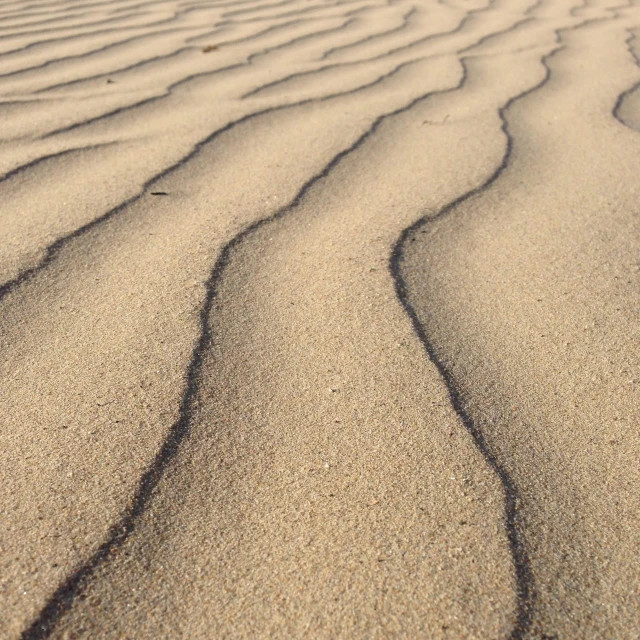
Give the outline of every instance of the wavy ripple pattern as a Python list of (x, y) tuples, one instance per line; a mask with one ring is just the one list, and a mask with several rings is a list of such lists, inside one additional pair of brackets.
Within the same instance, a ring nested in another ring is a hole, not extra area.
[(3, 422), (0, 435), (2, 637), (379, 637), (632, 638), (640, 623), (634, 601), (640, 579), (633, 491), (637, 471), (635, 322), (637, 242), (634, 179), (638, 156), (638, 4), (528, 0), (460, 2), (393, 0), (156, 0), (7, 2), (0, 10), (0, 139), (4, 147), (0, 169), (0, 330), (5, 356), (0, 373)]

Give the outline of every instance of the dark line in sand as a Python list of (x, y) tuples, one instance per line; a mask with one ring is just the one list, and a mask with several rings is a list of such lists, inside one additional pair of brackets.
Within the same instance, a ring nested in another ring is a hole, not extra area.
[[(51, 27), (21, 31), (16, 31), (14, 26), (0, 27), (4, 31), (10, 32), (4, 35), (4, 37), (16, 39), (19, 38), (26, 38), (32, 36), (40, 36), (45, 34), (58, 33), (62, 31), (71, 31), (76, 29), (91, 28), (114, 22), (114, 21), (147, 16), (148, 12), (141, 12), (133, 13), (133, 12), (115, 20), (112, 16), (103, 17), (92, 22), (91, 21), (73, 25), (59, 25)], [(71, 18), (81, 18), (83, 14), (79, 14)], [(66, 18), (63, 16), (55, 19), (62, 20)], [(30, 26), (39, 26), (37, 25), (25, 25), (23, 28)]]
[[(276, 50), (282, 49), (299, 41), (323, 32), (317, 31), (297, 37), (291, 40), (248, 54), (244, 61), (233, 63), (216, 69), (198, 72), (179, 79), (168, 86), (162, 93), (145, 98), (137, 102), (119, 107), (81, 122), (77, 122), (64, 127), (53, 130), (41, 136), (42, 140), (64, 133), (116, 116), (120, 114), (164, 99), (170, 96), (176, 88), (196, 79), (208, 77), (253, 65), (253, 59)], [(361, 7), (344, 13), (344, 17), (350, 16), (366, 9)], [(335, 33), (348, 26), (351, 20), (347, 21), (335, 29)], [(260, 38), (263, 31), (250, 37), (252, 39)]]
[[(111, 28), (72, 34), (45, 40), (38, 40), (22, 47), (2, 52), (3, 56), (12, 56), (16, 54), (20, 54), (33, 48), (54, 44), (65, 44), (71, 41), (85, 38), (88, 39), (104, 35), (126, 31), (140, 30), (165, 25), (177, 20), (182, 14), (176, 14), (174, 16), (153, 22)], [(131, 16), (124, 16), (106, 21), (111, 23), (127, 19)], [(56, 61), (69, 59), (66, 57), (56, 59)], [(147, 13), (142, 13), (141, 16), (147, 16)], [(3, 78), (10, 74), (3, 74)], [(66, 29), (71, 32), (74, 29)], [(164, 33), (162, 30), (158, 33)]]
[(137, 522), (151, 505), (154, 491), (169, 464), (177, 454), (182, 443), (189, 434), (191, 421), (195, 414), (200, 374), (206, 352), (212, 341), (212, 333), (208, 322), (211, 310), (218, 293), (220, 282), (237, 246), (259, 229), (282, 218), (297, 208), (311, 188), (329, 175), (342, 160), (357, 149), (376, 132), (384, 120), (407, 111), (433, 95), (458, 90), (466, 80), (466, 70), (463, 64), (463, 73), (457, 86), (441, 91), (429, 92), (414, 99), (403, 107), (377, 117), (366, 131), (362, 134), (348, 147), (339, 152), (321, 171), (306, 181), (291, 202), (271, 215), (253, 223), (233, 237), (222, 249), (205, 286), (206, 291), (205, 300), (199, 314), (200, 335), (193, 351), (186, 378), (187, 382), (180, 408), (180, 417), (173, 425), (150, 467), (141, 477), (135, 496), (118, 523), (110, 528), (107, 540), (101, 544), (91, 557), (59, 586), (32, 624), (21, 635), (22, 640), (39, 640), (47, 638), (64, 615), (71, 607), (74, 600), (88, 584), (95, 571), (107, 561), (124, 543), (134, 530)]
[[(626, 122), (619, 114), (619, 112), (625, 99), (640, 88), (640, 81), (638, 81), (619, 95), (612, 110), (613, 117), (619, 122), (633, 131), (640, 131), (640, 130)], [(627, 48), (637, 67), (640, 67), (640, 59), (633, 48), (632, 43), (637, 37), (632, 29), (628, 29), (629, 36), (626, 40)]]
[[(33, 94), (39, 94), (83, 83), (111, 77), (137, 69), (146, 65), (150, 65), (161, 61), (165, 62), (186, 52), (191, 52), (202, 48), (198, 45), (187, 44), (170, 52), (139, 60), (126, 66), (92, 75), (58, 83), (44, 87), (33, 92)], [(228, 27), (220, 27), (216, 24), (213, 28), (200, 34), (187, 37), (183, 42), (188, 43), (200, 38), (211, 38), (221, 32), (225, 31)], [(93, 55), (91, 52), (83, 56)]]
[(338, 51), (346, 50), (366, 43), (379, 38), (387, 37), (392, 34), (399, 32), (406, 28), (412, 16), (417, 12), (417, 8), (414, 5), (408, 12), (403, 15), (401, 24), (388, 30), (367, 35), (367, 36), (353, 42), (334, 47), (325, 51), (319, 60), (326, 60), (331, 55)]
[(451, 213), (455, 207), (481, 193), (497, 180), (507, 166), (511, 155), (513, 141), (509, 133), (504, 115), (509, 106), (514, 102), (541, 87), (550, 77), (548, 66), (544, 79), (534, 87), (508, 101), (498, 112), (502, 122), (501, 129), (507, 139), (506, 149), (500, 164), (494, 171), (487, 181), (453, 201), (442, 209), (434, 217), (427, 214), (403, 230), (393, 247), (388, 264), (389, 271), (393, 279), (397, 298), (410, 319), (415, 333), (422, 344), (429, 358), (440, 374), (447, 388), (451, 404), (462, 423), (473, 439), (475, 445), (487, 463), (499, 478), (503, 488), (505, 500), (505, 523), (516, 579), (517, 613), (516, 623), (510, 635), (511, 640), (520, 640), (529, 628), (532, 621), (535, 598), (535, 590), (527, 553), (525, 537), (519, 526), (517, 505), (518, 493), (515, 485), (509, 474), (499, 461), (485, 440), (484, 436), (465, 409), (464, 402), (452, 374), (439, 357), (437, 352), (409, 299), (408, 288), (402, 272), (405, 245), (407, 241), (419, 228)]
[[(104, 148), (119, 143), (118, 142), (108, 142), (67, 149), (42, 156), (8, 171), (0, 176), (0, 184), (5, 181), (33, 168), (44, 162), (76, 153)], [(0, 299), (2, 298), (4, 285), (0, 285)]]
[[(130, 45), (134, 43), (159, 36), (164, 36), (168, 34), (177, 34), (183, 32), (191, 32), (202, 28), (195, 26), (186, 26), (184, 27), (174, 27), (149, 33), (139, 34), (130, 38), (107, 44), (97, 49), (82, 53), (49, 60), (34, 66), (26, 67), (0, 74), (0, 78), (7, 78), (14, 77), (18, 75), (41, 70), (60, 63), (67, 63), (75, 61), (83, 61), (91, 58), (91, 56), (98, 55), (115, 48)], [(119, 32), (116, 28), (112, 32)], [(145, 27), (139, 27), (140, 30)]]
[[(452, 30), (441, 32), (432, 33), (422, 37), (409, 43), (370, 57), (357, 60), (333, 63), (322, 66), (312, 70), (296, 72), (252, 90), (241, 96), (245, 98), (256, 95), (262, 91), (279, 85), (296, 78), (311, 76), (332, 69), (364, 65), (368, 63), (380, 60), (386, 57), (390, 57), (400, 51), (405, 51), (419, 45), (432, 40), (456, 34), (462, 30), (470, 18), (472, 18), (475, 14), (490, 10), (493, 4), (497, 0), (490, 0), (486, 6), (478, 9), (470, 10)], [(461, 51), (455, 51), (437, 55), (456, 55), (461, 53)], [(513, 27), (509, 27), (505, 32), (509, 31)], [(322, 56), (319, 61), (323, 60)]]
[[(309, 98), (296, 103), (273, 106), (246, 115), (225, 125), (194, 145), (190, 152), (177, 162), (146, 181), (139, 192), (115, 207), (71, 232), (59, 238), (43, 250), (44, 256), (37, 264), (24, 270), (12, 279), (0, 285), (0, 301), (12, 291), (52, 263), (60, 252), (68, 243), (90, 231), (101, 224), (106, 222), (143, 197), (150, 187), (197, 155), (201, 149), (220, 135), (252, 119), (265, 115), (283, 110), (295, 108), (310, 104), (323, 102), (357, 93), (376, 85), (399, 72), (402, 68), (420, 61), (420, 59), (403, 63), (369, 83), (346, 91), (327, 95), (320, 98)], [(30, 168), (45, 160), (70, 153), (73, 149), (44, 156), (27, 164), (12, 170), (2, 178), (5, 179)], [(93, 147), (79, 148), (87, 151)], [(115, 143), (102, 143), (108, 145)]]
[[(226, 18), (230, 16), (238, 15), (246, 13), (254, 13), (252, 12), (267, 10), (271, 8), (277, 8), (282, 6), (286, 6), (291, 4), (295, 4), (295, 0), (282, 0), (278, 2), (270, 4), (255, 3), (255, 5), (250, 7), (226, 12), (222, 14), (221, 18)], [(313, 5), (312, 8), (323, 8), (323, 5)], [(233, 7), (235, 5), (231, 4), (227, 6)]]
[[(257, 22), (266, 22), (278, 19), (305, 15), (314, 12), (320, 12), (338, 7), (354, 4), (361, 4), (364, 0), (346, 0), (343, 2), (336, 2), (324, 4), (311, 5), (298, 9), (279, 14), (255, 17), (244, 20), (224, 20), (220, 22), (221, 26), (229, 23), (238, 24), (247, 24)], [(326, 19), (333, 17), (343, 17), (347, 15), (345, 12), (334, 16), (332, 14), (325, 16), (318, 16), (319, 18)], [(360, 7), (360, 9), (369, 9), (374, 7), (368, 6), (366, 7)], [(233, 14), (227, 13), (222, 16), (224, 18)], [(246, 13), (250, 13), (255, 10), (247, 10)]]
[(446, 385), (452, 406), (480, 452), (499, 479), (503, 487), (505, 499), (505, 525), (514, 566), (516, 582), (517, 610), (516, 622), (510, 634), (510, 640), (523, 640), (531, 626), (535, 609), (536, 591), (533, 573), (530, 566), (525, 535), (523, 531), (518, 512), (518, 490), (512, 478), (491, 448), (482, 432), (466, 409), (462, 395), (457, 386), (454, 376), (439, 356), (436, 347), (429, 337), (426, 330), (410, 300), (410, 293), (402, 272), (405, 244), (421, 228), (452, 213), (460, 205), (483, 193), (496, 182), (509, 164), (513, 149), (513, 139), (509, 130), (506, 113), (513, 104), (540, 89), (549, 81), (552, 72), (547, 62), (564, 47), (561, 43), (560, 33), (577, 29), (589, 23), (612, 19), (598, 18), (554, 31), (558, 46), (539, 60), (545, 69), (545, 75), (541, 81), (520, 94), (509, 99), (498, 111), (501, 122), (501, 130), (506, 138), (506, 149), (500, 164), (484, 183), (455, 199), (434, 215), (425, 215), (403, 230), (393, 247), (388, 264), (389, 273), (393, 279), (397, 297), (412, 323), (413, 329), (431, 361), (437, 369)]

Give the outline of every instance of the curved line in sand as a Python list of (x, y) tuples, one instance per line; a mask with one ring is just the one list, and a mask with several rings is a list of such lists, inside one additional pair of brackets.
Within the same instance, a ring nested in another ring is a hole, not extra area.
[(417, 11), (417, 7), (412, 7), (407, 13), (402, 16), (402, 21), (400, 25), (384, 31), (370, 34), (354, 42), (334, 47), (324, 52), (320, 59), (321, 60), (325, 60), (335, 52), (344, 50), (361, 45), (367, 42), (399, 32), (407, 27), (411, 18)]
[[(11, 280), (0, 284), (0, 300), (40, 271), (46, 268), (56, 257), (59, 252), (70, 242), (109, 220), (142, 197), (152, 185), (183, 165), (196, 155), (204, 146), (210, 143), (220, 135), (252, 119), (283, 110), (295, 108), (309, 104), (324, 102), (339, 97), (350, 95), (371, 87), (392, 76), (406, 66), (421, 61), (419, 58), (401, 64), (373, 81), (349, 90), (335, 93), (316, 98), (308, 98), (295, 103), (272, 106), (245, 115), (226, 124), (213, 132), (205, 138), (197, 142), (187, 154), (177, 162), (168, 167), (145, 182), (138, 193), (96, 218), (67, 234), (62, 236), (43, 249), (44, 256), (38, 263), (24, 270)], [(36, 159), (9, 171), (3, 178), (6, 178), (26, 170), (49, 158), (67, 154), (75, 149), (71, 149)], [(116, 111), (118, 113), (127, 109), (126, 107)], [(158, 99), (150, 98), (146, 102)]]
[[(47, 86), (32, 92), (36, 94), (45, 93), (49, 91), (76, 85), (105, 78), (114, 78), (123, 73), (162, 61), (167, 61), (186, 52), (200, 50), (202, 45), (190, 44), (178, 48), (171, 52), (139, 60), (126, 66)], [(277, 23), (249, 36), (244, 36), (234, 39), (221, 41), (216, 43), (217, 48), (229, 46), (257, 39), (276, 30), (304, 23), (331, 19), (320, 17), (312, 17), (308, 18), (301, 18), (282, 23)], [(219, 33), (224, 33), (233, 23), (225, 24), (217, 23), (211, 29), (202, 33), (187, 37), (184, 41), (190, 43), (199, 39), (209, 39)], [(77, 56), (80, 60), (95, 53), (100, 54), (103, 50), (94, 51)], [(226, 67), (202, 73), (216, 73), (231, 67)], [(195, 76), (190, 76), (179, 81), (180, 83)], [(127, 40), (116, 44), (131, 44)], [(159, 32), (150, 35), (165, 35)], [(78, 125), (87, 124), (86, 120)], [(163, 97), (167, 94), (162, 94), (156, 97)], [(138, 103), (129, 106), (134, 108)], [(46, 135), (52, 135), (57, 132), (53, 132)], [(260, 53), (265, 53), (269, 50), (265, 50)]]
[[(625, 100), (632, 94), (640, 89), (640, 81), (638, 81), (619, 95), (612, 110), (612, 114), (615, 119), (625, 126), (635, 131), (640, 132), (640, 129), (632, 125), (623, 118), (619, 113), (620, 110)], [(640, 67), (640, 59), (633, 48), (631, 44), (638, 37), (630, 30), (628, 30), (630, 34), (626, 41), (627, 47), (637, 67)]]
[[(112, 33), (120, 33), (127, 31), (141, 30), (170, 24), (180, 17), (182, 13), (176, 13), (174, 16), (153, 22), (147, 23), (143, 23), (129, 26), (117, 27), (84, 33), (74, 34), (46, 40), (40, 40), (21, 47), (3, 52), (3, 56), (19, 54), (29, 50), (33, 48), (45, 46), (51, 44), (63, 44), (75, 40), (87, 39)], [(120, 41), (116, 43), (110, 43), (104, 47), (86, 53), (94, 53), (118, 44), (124, 43), (128, 41)], [(165, 33), (165, 31), (159, 30), (149, 34), (145, 33), (144, 36), (160, 33)], [(56, 61), (69, 59), (64, 57), (54, 60)], [(128, 18), (132, 16), (126, 16), (118, 20)], [(3, 74), (4, 77), (11, 74)], [(111, 23), (117, 20), (111, 20)]]
[[(167, 61), (189, 51), (199, 50), (201, 45), (192, 44), (180, 47), (171, 52), (140, 60), (126, 66), (47, 86), (32, 92), (36, 94), (45, 93), (49, 91), (94, 81), (103, 78), (113, 78), (123, 73), (162, 61)], [(216, 42), (218, 48), (230, 46), (258, 39), (274, 31), (297, 25), (335, 18), (336, 20), (363, 10), (357, 9), (340, 16), (328, 16), (303, 17), (271, 25), (254, 34), (233, 39)], [(210, 30), (186, 38), (185, 42), (190, 43), (196, 40), (210, 38), (219, 33), (223, 33), (230, 27), (241, 23), (227, 21), (216, 23)], [(95, 53), (100, 54), (103, 49), (92, 52), (88, 52), (76, 57), (80, 59), (87, 57)], [(257, 53), (264, 54), (286, 45), (287, 42), (272, 48), (263, 50)], [(201, 73), (217, 73), (236, 66), (226, 67)], [(183, 82), (196, 76), (190, 76), (179, 81)], [(46, 135), (54, 135), (62, 130), (57, 130)], [(309, 34), (300, 38), (313, 37), (314, 34)], [(116, 44), (130, 44), (129, 40)], [(163, 34), (159, 32), (150, 35), (154, 36)], [(137, 106), (142, 103), (135, 103), (129, 107)], [(30, 69), (25, 69), (15, 73), (21, 73)], [(86, 121), (74, 126), (87, 124)], [(67, 61), (68, 58), (55, 61)], [(163, 97), (167, 94), (162, 94), (156, 97)], [(291, 40), (288, 44), (294, 44)]]
[[(149, 104), (167, 97), (178, 87), (196, 79), (213, 76), (217, 74), (252, 65), (255, 58), (268, 53), (277, 49), (281, 49), (296, 42), (298, 38), (249, 54), (244, 61), (235, 63), (215, 69), (191, 74), (172, 83), (161, 93), (147, 97), (137, 102), (119, 107), (108, 112), (97, 115), (84, 121), (76, 123), (48, 132), (40, 138), (45, 139), (83, 127), (133, 109)], [(345, 17), (364, 10), (364, 8), (359, 8), (345, 14)], [(334, 31), (339, 31), (349, 24), (349, 20), (338, 27)], [(259, 37), (255, 34), (252, 38)]]
[[(44, 162), (57, 158), (59, 158), (90, 150), (104, 148), (118, 144), (115, 141), (69, 148), (41, 156), (24, 164), (18, 166), (8, 171), (0, 176), (0, 183), (1, 183), (39, 165)], [(2, 286), (0, 283), (0, 300), (2, 296)]]
[[(22, 68), (0, 74), (0, 78), (10, 78), (25, 73), (41, 70), (59, 63), (66, 63), (77, 60), (82, 60), (94, 55), (100, 54), (123, 45), (129, 45), (138, 41), (153, 37), (186, 31), (193, 31), (201, 28), (194, 26), (187, 26), (183, 27), (174, 27), (150, 33), (139, 34), (130, 38), (107, 44), (97, 49), (82, 53), (49, 60), (37, 65)], [(141, 29), (145, 27), (136, 27), (136, 29)]]
[[(151, 185), (182, 165), (199, 152), (202, 147), (209, 143), (219, 135), (252, 118), (257, 117), (283, 109), (292, 108), (315, 102), (320, 102), (359, 91), (376, 84), (391, 76), (405, 66), (421, 59), (402, 62), (390, 72), (382, 75), (372, 82), (356, 88), (318, 98), (307, 99), (291, 104), (269, 107), (246, 115), (221, 127), (193, 146), (191, 151), (178, 162), (168, 167), (145, 182), (140, 192), (103, 214), (69, 233), (62, 236), (43, 249), (43, 257), (38, 263), (24, 270), (10, 280), (0, 284), (0, 300), (31, 277), (48, 266), (67, 243), (109, 220), (144, 195)], [(45, 139), (90, 124), (161, 99), (171, 94), (175, 88), (193, 79), (214, 74), (251, 64), (249, 58), (247, 61), (214, 70), (191, 75), (172, 83), (162, 95), (152, 96), (132, 105), (125, 105), (112, 111), (53, 131), (41, 137)], [(37, 163), (38, 158), (9, 172), (8, 175), (27, 169)], [(353, 63), (339, 63), (331, 66), (345, 66)], [(517, 25), (512, 25), (503, 32), (514, 29)], [(457, 51), (450, 55), (455, 55), (461, 52)]]
[[(223, 25), (228, 23), (239, 24), (247, 24), (256, 22), (267, 21), (294, 16), (299, 16), (316, 11), (320, 11), (338, 6), (342, 6), (352, 4), (358, 4), (362, 2), (362, 0), (349, 0), (344, 2), (338, 2), (309, 6), (304, 8), (273, 15), (261, 16), (244, 20), (230, 20), (221, 22)], [(341, 13), (338, 17), (346, 15)], [(232, 15), (231, 13), (222, 16)]]
[(434, 215), (427, 214), (403, 230), (394, 246), (388, 262), (388, 268), (395, 285), (396, 294), (429, 358), (438, 370), (447, 388), (452, 406), (472, 438), (477, 448), (499, 479), (503, 487), (505, 500), (505, 524), (513, 561), (517, 586), (517, 619), (510, 636), (511, 640), (523, 640), (531, 626), (535, 610), (536, 591), (534, 577), (529, 564), (526, 537), (521, 525), (518, 510), (518, 490), (509, 473), (492, 450), (481, 430), (468, 412), (453, 375), (439, 356), (437, 348), (428, 336), (427, 332), (410, 300), (410, 294), (402, 271), (405, 243), (421, 228), (452, 213), (456, 207), (482, 193), (495, 183), (509, 164), (513, 148), (513, 139), (510, 133), (506, 114), (513, 104), (538, 90), (549, 81), (552, 73), (547, 61), (564, 48), (561, 42), (561, 33), (577, 29), (591, 23), (615, 19), (617, 15), (610, 18), (598, 18), (584, 21), (576, 25), (556, 30), (555, 34), (558, 45), (552, 52), (542, 57), (540, 61), (545, 69), (545, 76), (538, 84), (511, 98), (497, 111), (502, 123), (501, 129), (506, 138), (506, 148), (501, 162), (490, 177), (481, 185), (457, 198)]
[[(0, 27), (4, 31), (11, 31), (6, 37), (13, 39), (25, 38), (31, 36), (39, 36), (50, 33), (58, 33), (61, 31), (68, 31), (86, 28), (87, 29), (105, 24), (111, 24), (117, 21), (151, 15), (146, 12), (134, 12), (115, 18), (110, 16), (102, 17), (94, 21), (89, 21), (79, 24), (64, 25), (21, 31), (15, 31), (15, 26)], [(63, 20), (65, 17), (56, 18), (50, 19), (47, 22)], [(64, 41), (65, 36), (61, 36), (57, 41)], [(33, 26), (39, 26), (32, 23), (24, 27)]]
[[(257, 94), (264, 90), (286, 82), (293, 79), (308, 76), (331, 69), (361, 65), (373, 61), (388, 57), (400, 51), (406, 50), (430, 40), (455, 34), (460, 32), (464, 27), (469, 18), (476, 13), (488, 10), (496, 0), (491, 0), (489, 4), (482, 8), (470, 11), (467, 14), (453, 30), (430, 34), (405, 45), (389, 50), (384, 53), (353, 61), (341, 62), (324, 65), (316, 69), (291, 74), (257, 88), (245, 94), (243, 98), (249, 97)], [(446, 55), (457, 55), (461, 51), (454, 51)], [(508, 31), (513, 27), (510, 27), (506, 30)], [(380, 34), (381, 37), (386, 34)]]
[(337, 154), (321, 171), (306, 181), (291, 202), (271, 215), (250, 225), (233, 237), (222, 249), (205, 286), (206, 294), (200, 313), (200, 334), (193, 351), (186, 377), (187, 383), (180, 407), (180, 417), (172, 426), (153, 462), (141, 478), (134, 498), (118, 523), (111, 527), (107, 540), (101, 544), (91, 557), (59, 586), (32, 624), (21, 635), (22, 640), (40, 640), (48, 637), (89, 581), (96, 570), (124, 543), (134, 530), (138, 520), (152, 504), (154, 490), (172, 459), (176, 456), (181, 444), (188, 435), (192, 418), (194, 414), (200, 375), (205, 354), (212, 340), (212, 335), (208, 320), (214, 302), (217, 297), (220, 282), (236, 247), (257, 230), (285, 216), (296, 209), (311, 188), (329, 175), (334, 168), (346, 157), (361, 146), (369, 137), (373, 135), (385, 119), (408, 111), (417, 104), (434, 95), (454, 91), (462, 86), (467, 77), (464, 67), (460, 82), (454, 87), (442, 91), (430, 92), (416, 98), (404, 106), (376, 118), (367, 130), (351, 145)]

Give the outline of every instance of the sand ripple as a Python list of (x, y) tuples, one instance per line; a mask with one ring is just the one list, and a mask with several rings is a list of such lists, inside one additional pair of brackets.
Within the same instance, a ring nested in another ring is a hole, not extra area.
[(638, 501), (638, 204), (640, 106), (637, 4), (532, 0), (311, 0), (165, 1), (19, 0), (0, 7), (0, 192), (0, 335), (3, 347), (0, 381), (0, 547), (3, 638), (317, 637), (498, 638), (635, 638), (640, 624), (637, 601), (640, 585)]

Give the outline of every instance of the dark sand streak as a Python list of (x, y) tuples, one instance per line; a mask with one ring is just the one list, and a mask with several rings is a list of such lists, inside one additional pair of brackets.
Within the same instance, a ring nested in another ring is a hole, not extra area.
[[(106, 222), (143, 197), (154, 184), (183, 165), (200, 152), (203, 147), (211, 142), (220, 135), (252, 119), (282, 110), (291, 109), (310, 104), (323, 102), (353, 94), (376, 85), (392, 76), (406, 66), (419, 61), (419, 59), (401, 64), (388, 73), (382, 75), (375, 80), (359, 87), (342, 92), (331, 94), (318, 98), (310, 98), (291, 104), (273, 106), (246, 115), (225, 125), (194, 145), (191, 151), (176, 163), (168, 167), (145, 182), (140, 192), (98, 217), (92, 220), (68, 234), (64, 235), (43, 249), (44, 256), (37, 264), (22, 271), (14, 278), (4, 283), (0, 283), (0, 301), (12, 291), (46, 268), (52, 262), (68, 243), (90, 231), (101, 224)], [(69, 150), (42, 157), (15, 169), (7, 173), (5, 178), (28, 169), (51, 157), (55, 157), (73, 151)], [(107, 145), (113, 143), (103, 143)]]
[(203, 28), (196, 26), (188, 26), (184, 27), (175, 27), (151, 33), (140, 34), (127, 39), (108, 44), (102, 47), (81, 54), (77, 54), (49, 60), (37, 65), (31, 66), (0, 74), (0, 78), (7, 78), (29, 72), (38, 71), (49, 67), (58, 63), (67, 63), (71, 61), (86, 59), (93, 55), (99, 54), (123, 45), (129, 45), (137, 41), (161, 35), (186, 31), (193, 31)]
[[(331, 69), (361, 65), (388, 57), (400, 51), (412, 48), (427, 41), (459, 33), (464, 27), (470, 17), (477, 13), (489, 10), (495, 0), (491, 0), (489, 4), (479, 9), (471, 10), (452, 30), (430, 34), (408, 44), (389, 50), (384, 53), (354, 61), (341, 62), (329, 64), (310, 71), (296, 72), (257, 88), (245, 94), (244, 98), (258, 94), (259, 92), (286, 82), (295, 78), (310, 76)], [(455, 51), (442, 55), (456, 55), (461, 53), (461, 51)], [(513, 27), (509, 27), (504, 33), (508, 32)]]
[(597, 18), (555, 31), (556, 40), (559, 46), (539, 60), (545, 69), (545, 76), (538, 84), (511, 98), (497, 111), (502, 123), (501, 130), (506, 139), (506, 148), (501, 162), (489, 178), (482, 184), (454, 200), (434, 215), (427, 214), (405, 229), (394, 245), (388, 264), (389, 271), (394, 281), (397, 298), (409, 317), (415, 332), (430, 359), (438, 370), (446, 385), (451, 403), (464, 426), (472, 437), (477, 448), (498, 477), (503, 487), (505, 502), (505, 526), (511, 550), (517, 584), (518, 613), (515, 625), (510, 636), (511, 640), (523, 640), (531, 626), (535, 610), (536, 591), (534, 578), (529, 562), (526, 539), (518, 510), (518, 489), (509, 473), (493, 451), (481, 430), (467, 411), (464, 397), (458, 388), (452, 372), (448, 369), (427, 332), (410, 300), (410, 293), (402, 268), (406, 243), (418, 230), (450, 214), (461, 204), (481, 194), (494, 184), (509, 165), (513, 149), (513, 138), (509, 130), (507, 112), (514, 103), (530, 95), (544, 86), (552, 76), (548, 61), (565, 47), (561, 43), (561, 33), (577, 29), (591, 23), (609, 20), (613, 18)]
[[(633, 131), (640, 131), (635, 127), (631, 125), (620, 116), (619, 112), (626, 98), (636, 91), (640, 89), (640, 81), (635, 83), (628, 89), (622, 92), (618, 97), (612, 110), (613, 117), (619, 122)], [(627, 47), (632, 58), (637, 66), (640, 67), (640, 59), (632, 46), (632, 42), (637, 39), (637, 36), (629, 29), (629, 36), (626, 41)]]
[[(111, 33), (120, 33), (124, 31), (142, 30), (150, 27), (154, 27), (169, 24), (175, 21), (178, 16), (174, 16), (153, 22), (149, 23), (144, 23), (128, 26), (118, 27), (83, 33), (70, 35), (44, 40), (40, 40), (15, 49), (2, 52), (3, 57), (22, 53), (36, 47), (43, 47), (47, 45), (54, 44), (67, 43), (74, 40), (88, 39), (97, 36), (107, 35)], [(110, 43), (106, 48), (113, 46), (120, 43)], [(162, 31), (152, 33), (143, 35), (152, 35), (156, 33), (165, 33)], [(131, 16), (124, 16), (122, 20), (129, 18)], [(115, 22), (116, 20), (106, 21), (109, 22)], [(65, 57), (58, 60), (66, 59)]]
[(385, 37), (393, 33), (396, 33), (403, 30), (408, 26), (410, 19), (417, 11), (415, 6), (402, 17), (403, 19), (401, 24), (389, 30), (377, 33), (370, 34), (363, 38), (354, 42), (334, 47), (324, 52), (320, 59), (321, 60), (326, 60), (331, 55), (338, 51), (349, 49), (363, 44), (379, 38)]
[[(18, 166), (8, 171), (0, 176), (0, 183), (4, 182), (9, 179), (14, 177), (35, 167), (46, 161), (86, 151), (104, 148), (118, 144), (117, 140), (112, 142), (99, 143), (94, 145), (89, 145), (67, 149), (42, 156), (29, 162)], [(0, 300), (2, 296), (2, 285), (0, 285)]]
[[(41, 137), (42, 140), (74, 130), (117, 115), (124, 112), (161, 100), (169, 96), (176, 88), (196, 79), (213, 76), (217, 74), (231, 71), (252, 65), (254, 59), (277, 49), (282, 49), (289, 45), (294, 44), (300, 39), (309, 37), (322, 32), (314, 32), (315, 33), (297, 37), (292, 40), (249, 54), (243, 62), (234, 63), (220, 68), (194, 73), (178, 80), (169, 85), (164, 92), (141, 100), (137, 102), (117, 108), (111, 111), (95, 116), (84, 121), (75, 123), (49, 132)], [(345, 14), (345, 16), (354, 14), (367, 8), (359, 8)], [(333, 31), (338, 31), (348, 25), (348, 20)], [(260, 34), (255, 34), (252, 38), (257, 38)]]
[(206, 294), (199, 316), (200, 334), (193, 350), (186, 377), (186, 387), (180, 406), (180, 417), (172, 426), (153, 462), (141, 478), (135, 496), (119, 522), (111, 527), (107, 540), (101, 544), (93, 555), (58, 587), (36, 619), (21, 635), (22, 640), (39, 640), (48, 637), (90, 580), (96, 570), (104, 564), (120, 548), (133, 532), (139, 519), (152, 505), (154, 491), (169, 465), (177, 454), (182, 443), (189, 434), (191, 422), (196, 413), (196, 403), (201, 371), (206, 353), (212, 342), (212, 333), (209, 323), (209, 317), (225, 271), (237, 247), (259, 229), (295, 211), (311, 188), (328, 176), (335, 167), (374, 134), (386, 119), (407, 112), (416, 105), (434, 95), (454, 91), (462, 86), (466, 79), (464, 66), (460, 82), (454, 87), (443, 91), (429, 92), (414, 99), (406, 105), (376, 118), (369, 128), (351, 145), (337, 154), (324, 168), (305, 183), (291, 202), (271, 215), (250, 225), (236, 235), (223, 247), (205, 286)]

